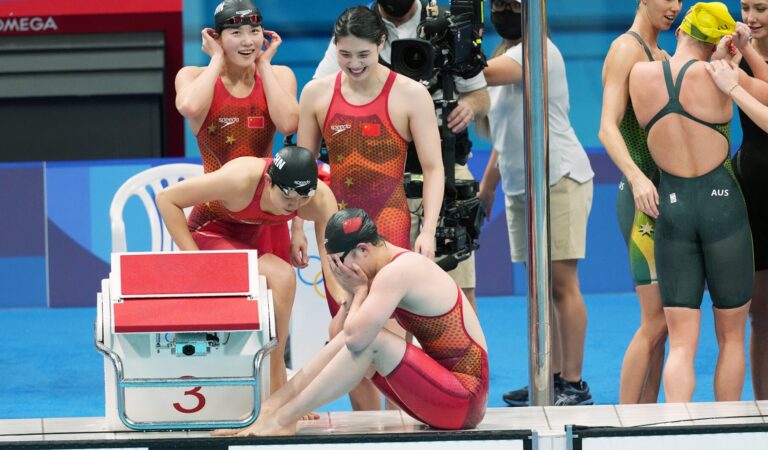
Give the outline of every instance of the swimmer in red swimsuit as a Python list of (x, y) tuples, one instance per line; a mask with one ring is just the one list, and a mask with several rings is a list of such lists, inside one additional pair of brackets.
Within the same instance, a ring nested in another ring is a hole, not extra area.
[[(364, 377), (371, 378), (386, 396), (413, 417), (436, 429), (472, 429), (484, 418), (489, 382), (488, 360), (485, 340), (478, 318), (455, 282), (430, 259), (388, 243), (379, 235), (373, 220), (361, 209), (345, 209), (334, 214), (325, 228), (326, 248), (331, 269), (346, 293), (341, 299), (342, 309), (333, 320), (344, 329), (283, 387), (275, 393), (263, 404), (257, 421), (246, 429), (214, 431), (214, 435), (262, 436), (294, 434), (303, 414), (348, 392)], [(421, 350), (384, 328), (385, 321), (393, 315), (403, 327), (413, 333), (421, 345)]]
[[(296, 289), (295, 271), (288, 263), (271, 252), (263, 250), (260, 245), (275, 245), (261, 238), (264, 230), (277, 223), (285, 223), (297, 216), (314, 222), (316, 235), (322, 239), (328, 219), (337, 209), (336, 201), (330, 189), (323, 183), (317, 183), (317, 168), (314, 156), (309, 150), (299, 147), (285, 147), (272, 158), (241, 157), (224, 164), (220, 169), (202, 176), (188, 179), (160, 192), (155, 199), (167, 228), (178, 248), (184, 251), (204, 250), (255, 249), (259, 252), (259, 273), (266, 276), (268, 285), (273, 293), (278, 341), (278, 347), (271, 355), (270, 374), (271, 390), (275, 391), (286, 382), (284, 356), (289, 320)], [(324, 278), (330, 293), (342, 293), (332, 275)], [(318, 241), (324, 274), (330, 274), (330, 266), (324, 257), (325, 247)], [(182, 209), (196, 206), (187, 222)]]
[[(293, 71), (287, 66), (275, 65), (271, 62), (282, 42), (279, 34), (264, 28), (262, 12), (251, 0), (225, 0), (219, 4), (214, 15), (214, 27), (201, 30), (202, 49), (211, 59), (206, 67), (188, 66), (181, 69), (176, 76), (176, 108), (186, 119), (197, 141), (205, 172), (213, 172), (231, 160), (244, 156), (264, 158), (272, 156), (275, 131), (288, 135), (296, 132), (298, 121), (297, 83)], [(303, 229), (294, 230), (294, 235), (289, 235), (287, 224), (282, 222), (264, 228), (259, 235), (264, 242), (275, 242), (274, 249), (260, 246), (261, 252), (270, 252), (297, 266), (306, 266), (306, 256), (291, 251), (290, 241), (294, 238), (294, 251), (305, 239)]]

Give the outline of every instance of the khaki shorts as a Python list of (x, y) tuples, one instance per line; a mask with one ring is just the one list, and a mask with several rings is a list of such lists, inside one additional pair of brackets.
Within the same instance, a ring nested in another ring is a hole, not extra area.
[[(550, 209), (551, 257), (552, 261), (578, 259), (583, 259), (585, 255), (587, 221), (591, 209), (593, 193), (593, 180), (581, 184), (567, 177), (563, 178), (550, 187)], [(525, 262), (527, 258), (527, 232), (525, 220), (525, 194), (510, 196), (505, 196), (506, 212), (510, 246), (512, 262)]]
[[(476, 287), (475, 263), (475, 256), (473, 251), (469, 258), (459, 263), (456, 268), (448, 273), (457, 283), (461, 289), (472, 289)], [(422, 220), (423, 211), (422, 204), (422, 199), (418, 198), (414, 199), (407, 199), (411, 215), (411, 225), (410, 234), (412, 247), (420, 231)], [(455, 165), (455, 179), (472, 180), (474, 178), (466, 165)]]

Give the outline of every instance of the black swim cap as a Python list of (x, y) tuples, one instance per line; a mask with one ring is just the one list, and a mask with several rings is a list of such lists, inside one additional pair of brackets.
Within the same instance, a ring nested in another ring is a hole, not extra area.
[(325, 245), (326, 249), (329, 254), (340, 253), (346, 253), (355, 248), (358, 243), (371, 243), (376, 244), (382, 239), (379, 235), (377, 229), (376, 224), (364, 210), (355, 208), (350, 208), (341, 210), (333, 214), (326, 225), (325, 234)]
[(318, 175), (318, 169), (316, 160), (312, 152), (304, 147), (294, 146), (287, 146), (277, 152), (274, 157), (267, 170), (272, 180), (272, 184), (278, 187), (288, 196), (292, 190), (302, 196), (313, 196), (317, 187)]
[(219, 33), (226, 28), (238, 28), (243, 25), (249, 25), (258, 26), (262, 25), (262, 16), (259, 10), (251, 0), (224, 0), (216, 7), (214, 15), (214, 27), (216, 32)]

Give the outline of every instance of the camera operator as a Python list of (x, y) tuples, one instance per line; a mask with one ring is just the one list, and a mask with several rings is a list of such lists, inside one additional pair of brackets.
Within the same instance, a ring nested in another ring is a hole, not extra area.
[[(593, 404), (588, 385), (581, 380), (586, 327), (586, 309), (580, 289), (577, 268), (578, 260), (585, 257), (587, 219), (591, 208), (594, 176), (588, 158), (569, 121), (569, 97), (564, 62), (559, 51), (548, 38), (547, 44), (550, 200), (551, 255), (552, 285), (555, 323), (553, 345), (553, 364), (555, 383), (555, 404), (560, 406)], [(491, 107), (488, 117), (494, 149), (481, 183), (479, 196), (489, 210), (497, 184), (501, 176), (505, 199), (509, 238), (513, 262), (525, 262), (527, 257), (525, 207), (526, 201), (525, 184), (523, 111), (522, 24), (520, 0), (492, 0), (491, 16), (494, 27), (503, 40), (490, 59), (484, 73), (490, 87)], [(511, 406), (527, 406), (528, 390), (523, 388), (504, 394), (503, 399)]]
[[(388, 38), (380, 54), (380, 59), (385, 66), (391, 64), (392, 42), (399, 39), (412, 39), (418, 37), (418, 27), (426, 17), (425, 5), (419, 0), (379, 0), (370, 4), (370, 8), (381, 16), (387, 29)], [(483, 117), (487, 114), (490, 104), (483, 72), (466, 79), (460, 76), (453, 76), (455, 88), (459, 95), (458, 102), (447, 118), (447, 126), (454, 133), (459, 134), (464, 139), (458, 139), (457, 143), (471, 144), (466, 135), (466, 130), (470, 123)], [(474, 251), (469, 258), (459, 263), (458, 267), (449, 273), (459, 285), (476, 311)], [(337, 61), (337, 50), (332, 40), (322, 60), (319, 64), (314, 75), (315, 79), (338, 72), (340, 68)], [(423, 217), (422, 198), (407, 198), (411, 214), (411, 243), (418, 236)], [(465, 163), (455, 165), (455, 180), (472, 180), (473, 178)], [(442, 90), (438, 90), (433, 93), (433, 100), (440, 100), (444, 97)]]

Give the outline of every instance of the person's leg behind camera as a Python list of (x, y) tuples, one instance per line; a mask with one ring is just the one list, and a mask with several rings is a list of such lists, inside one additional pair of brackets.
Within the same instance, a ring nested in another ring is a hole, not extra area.
[[(552, 282), (555, 320), (552, 324), (558, 328), (553, 331), (553, 379), (555, 390), (555, 402), (562, 405), (592, 404), (592, 398), (587, 383), (581, 379), (586, 328), (586, 310), (578, 279), (577, 260), (585, 257), (587, 219), (591, 209), (593, 185), (591, 180), (581, 184), (565, 176), (550, 188), (550, 214), (552, 269)], [(510, 247), (513, 262), (525, 261), (527, 254), (525, 219), (525, 194), (505, 197)], [(511, 406), (524, 406), (528, 404), (528, 388), (523, 388), (503, 394), (503, 399)]]
[(593, 192), (593, 184), (591, 180), (581, 184), (567, 177), (562, 178), (550, 188), (550, 217), (552, 268), (552, 287), (554, 306), (558, 319), (559, 344), (560, 348), (560, 381), (554, 404), (564, 406), (592, 404), (593, 400), (588, 385), (582, 379), (587, 319), (586, 307), (580, 288), (578, 273), (578, 260), (584, 258), (586, 253), (586, 234), (588, 218), (591, 209)]

